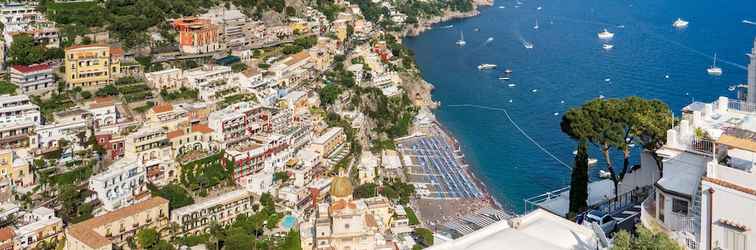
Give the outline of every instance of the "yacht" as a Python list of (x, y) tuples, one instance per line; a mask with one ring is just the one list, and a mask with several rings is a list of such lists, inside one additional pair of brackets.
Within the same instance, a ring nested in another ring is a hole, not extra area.
[(495, 40), (494, 39), (493, 37), (489, 37), (486, 41), (486, 43), (489, 43)]
[(610, 32), (605, 28), (603, 31), (597, 34), (598, 36), (598, 38), (606, 40), (611, 39), (614, 37), (614, 33)]
[(615, 45), (609, 44), (603, 44), (602, 48), (605, 50), (611, 50), (614, 46)]
[[(508, 87), (514, 87), (517, 85), (515, 84), (508, 84)], [(511, 102), (511, 101), (510, 100), (510, 102)]]
[(455, 43), (459, 46), (464, 46), (466, 45), (466, 41), (464, 40), (464, 36), (463, 32), (460, 32), (460, 39)]
[(730, 91), (735, 91), (736, 87), (737, 86), (729, 86), (728, 89)]
[(497, 67), (497, 65), (495, 64), (481, 64), (476, 67), (480, 70), (484, 70), (493, 69)]
[(480, 28), (476, 27), (477, 28), (474, 28), (475, 33), (476, 32), (480, 31)]
[(715, 52), (714, 56), (714, 60), (712, 65), (708, 68), (707, 69), (707, 73), (712, 76), (721, 76), (723, 72), (721, 68), (716, 66), (716, 64), (717, 56)]
[(449, 29), (453, 28), (453, 25), (448, 25), (446, 26), (442, 26), (439, 28), (444, 29)]
[(607, 179), (605, 178), (610, 178), (611, 176), (610, 172), (609, 172), (605, 170), (599, 170), (599, 177), (602, 178)]
[(536, 20), (535, 25), (534, 24), (533, 29), (538, 30), (539, 28), (538, 20)]
[(588, 160), (588, 164), (590, 165), (594, 165), (599, 161), (595, 158), (589, 158)]
[(499, 80), (509, 80), (511, 79), (512, 71), (511, 69), (507, 69), (499, 76)]
[(538, 6), (537, 9), (538, 10), (542, 10), (542, 6)]
[(526, 49), (530, 49), (534, 48), (534, 47), (533, 43), (531, 43), (527, 41), (523, 41), (523, 43), (522, 41), (523, 45)]
[(677, 19), (677, 20), (672, 23), (673, 27), (678, 28), (684, 28), (688, 26), (689, 22), (684, 20), (680, 18)]
[(507, 7), (503, 6), (500, 6), (497, 8), (501, 9), (505, 9)]

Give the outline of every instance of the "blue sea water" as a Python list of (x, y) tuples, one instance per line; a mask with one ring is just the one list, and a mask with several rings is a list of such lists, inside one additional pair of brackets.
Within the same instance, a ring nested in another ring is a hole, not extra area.
[[(675, 0), (658, 1), (596, 0), (571, 1), (565, 0), (535, 1), (522, 1), (522, 7), (515, 8), (515, 1), (497, 1), (495, 6), (482, 9), (480, 16), (441, 23), (417, 37), (405, 39), (405, 44), (415, 52), (418, 65), (425, 79), (436, 86), (433, 98), (443, 105), (435, 112), (441, 123), (457, 137), (469, 162), (497, 200), (519, 210), (523, 208), (523, 199), (568, 185), (570, 170), (549, 156), (522, 134), (501, 111), (463, 105), (469, 104), (506, 109), (515, 123), (535, 141), (562, 161), (571, 164), (575, 143), (559, 131), (559, 122), (563, 113), (570, 108), (602, 95), (610, 99), (632, 95), (664, 100), (678, 114), (682, 107), (692, 101), (713, 101), (719, 96), (736, 96), (727, 86), (746, 82), (747, 58), (744, 53), (749, 52), (756, 34), (756, 26), (742, 23), (743, 19), (756, 21), (756, 1), (749, 0), (721, 1), (697, 1)], [(597, 35), (604, 27), (615, 33), (612, 50), (604, 51)], [(706, 69), (711, 63), (716, 52), (725, 74), (717, 78), (706, 75)], [(512, 81), (498, 81), (498, 75), (505, 67), (514, 70)], [(679, 16), (690, 22), (689, 27), (680, 31), (671, 25)], [(499, 68), (492, 71), (479, 71), (476, 66), (483, 63), (499, 64)], [(468, 45), (460, 48), (455, 45), (461, 30)], [(604, 166), (600, 164), (590, 170), (594, 178)], [(534, 49), (524, 49), (522, 40), (534, 43)], [(603, 161), (598, 151), (592, 149), (591, 156)], [(495, 38), (491, 43), (485, 43), (489, 37)], [(516, 83), (517, 87), (508, 87), (508, 83)], [(533, 29), (537, 19), (540, 28)], [(449, 30), (440, 27), (454, 25)]]

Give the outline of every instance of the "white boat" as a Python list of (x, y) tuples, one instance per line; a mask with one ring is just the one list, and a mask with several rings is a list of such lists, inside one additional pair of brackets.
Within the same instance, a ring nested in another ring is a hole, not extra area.
[(531, 92), (535, 93), (539, 90), (536, 89), (532, 89)]
[(503, 6), (500, 6), (497, 8), (501, 9), (505, 9), (507, 7)]
[(484, 70), (493, 69), (497, 67), (497, 65), (495, 64), (481, 64), (476, 67), (480, 70)]
[(716, 64), (717, 56), (715, 52), (714, 56), (714, 60), (712, 65), (708, 68), (707, 69), (707, 73), (712, 76), (721, 76), (723, 72), (721, 68), (716, 66)]
[(603, 44), (602, 47), (604, 50), (611, 50), (614, 46), (615, 45), (609, 44)]
[(606, 97), (603, 95), (599, 95), (598, 97), (599, 99), (603, 99)]
[(747, 24), (756, 25), (756, 22), (755, 22), (748, 20), (742, 20), (742, 23)]
[(460, 32), (460, 39), (455, 43), (459, 46), (464, 46), (466, 45), (466, 41), (464, 40), (464, 36), (463, 32)]
[(611, 176), (610, 172), (603, 170), (599, 170), (599, 177), (602, 178), (610, 178)]
[(493, 37), (489, 37), (486, 41), (488, 43), (492, 42), (493, 40), (494, 42), (494, 38)]
[(538, 30), (539, 28), (538, 20), (536, 20), (535, 25), (534, 24), (533, 29)]
[[(513, 84), (508, 84), (508, 87), (514, 87), (517, 85), (515, 84), (511, 83)], [(510, 100), (510, 102), (511, 102), (511, 101)]]
[(625, 25), (619, 25), (615, 27), (622, 29), (625, 28)]
[(558, 116), (559, 114), (560, 113), (556, 112), (552, 114), (555, 116)]
[(606, 28), (602, 30), (604, 31), (598, 33), (597, 35), (599, 39), (608, 40), (613, 38), (615, 33), (609, 32)]
[(727, 90), (731, 91), (735, 91), (736, 87), (737, 86), (731, 86), (727, 88), (729, 89)]
[(604, 81), (606, 82), (610, 82), (611, 80), (611, 78), (605, 78)]
[(530, 49), (534, 48), (534, 44), (527, 41), (523, 41), (522, 43), (523, 45), (526, 49)]
[(589, 158), (588, 160), (588, 164), (591, 165), (593, 165), (597, 164), (598, 160), (595, 158)]
[(667, 73), (665, 76), (665, 79), (669, 79), (670, 77)]
[(689, 22), (684, 20), (680, 18), (677, 19), (677, 20), (673, 22), (672, 26), (679, 29), (683, 28), (686, 28), (688, 26)]
[(538, 10), (542, 10), (542, 6), (538, 6), (537, 9)]
[(511, 69), (507, 69), (499, 76), (499, 80), (509, 80), (511, 79), (512, 71)]
[(453, 28), (453, 25), (448, 25), (446, 26), (442, 26), (439, 28), (445, 29), (449, 29)]

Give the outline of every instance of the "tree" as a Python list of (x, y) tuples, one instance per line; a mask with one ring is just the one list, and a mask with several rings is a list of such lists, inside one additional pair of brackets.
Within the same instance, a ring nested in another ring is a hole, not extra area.
[(157, 245), (159, 241), (160, 241), (158, 232), (154, 229), (150, 228), (146, 228), (139, 231), (136, 236), (138, 244), (144, 249), (151, 249)]
[(10, 94), (11, 95), (15, 95), (16, 91), (16, 89), (19, 87), (16, 85), (12, 84), (5, 81), (0, 81), (0, 95)]
[(287, 6), (285, 9), (285, 12), (288, 17), (292, 17), (296, 16), (297, 13), (296, 12), (295, 8), (291, 6)]
[(97, 96), (115, 96), (119, 94), (118, 88), (111, 84), (108, 84), (97, 90), (95, 94)]
[(423, 228), (419, 228), (419, 227), (414, 229), (414, 233), (417, 235), (420, 240), (420, 242), (419, 243), (427, 247), (428, 246), (432, 246), (433, 244), (433, 234), (429, 229)]
[(577, 214), (585, 211), (588, 207), (587, 201), (588, 197), (588, 183), (589, 179), (588, 174), (588, 164), (587, 143), (584, 139), (579, 141), (577, 153), (575, 157), (575, 165), (572, 170), (571, 183), (569, 194), (570, 199), (569, 208), (569, 217), (572, 218)]
[(230, 235), (228, 237), (223, 244), (225, 245), (224, 249), (229, 250), (245, 250), (254, 249), (254, 245), (255, 239), (250, 236), (246, 233), (242, 231), (237, 230)]
[(13, 36), (13, 42), (8, 50), (9, 64), (15, 64), (28, 65), (36, 63), (41, 61), (44, 59), (45, 53), (44, 47), (35, 45), (33, 38), (27, 34), (21, 34)]
[(627, 231), (623, 230), (616, 233), (613, 242), (612, 250), (653, 250), (657, 249), (674, 250), (682, 250), (683, 248), (677, 243), (665, 234), (660, 232), (656, 232), (639, 225), (635, 235), (630, 235)]
[(82, 91), (81, 93), (80, 91), (80, 96), (84, 99), (90, 99), (92, 97), (92, 93), (88, 91)]
[(356, 199), (375, 197), (377, 194), (377, 185), (372, 183), (367, 183), (356, 187), (353, 192), (353, 197)]
[(247, 65), (243, 63), (238, 63), (231, 65), (232, 70), (235, 72), (241, 72), (247, 69)]
[(332, 84), (328, 84), (322, 88), (318, 92), (320, 98), (321, 104), (322, 107), (328, 106), (335, 103), (335, 102), (340, 94), (341, 94), (342, 90), (338, 85)]

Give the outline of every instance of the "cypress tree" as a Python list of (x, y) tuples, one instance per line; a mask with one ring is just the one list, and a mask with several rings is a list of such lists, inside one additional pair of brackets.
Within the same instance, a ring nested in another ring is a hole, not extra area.
[(588, 206), (587, 202), (588, 194), (588, 184), (589, 180), (588, 173), (588, 163), (587, 144), (586, 140), (579, 140), (578, 149), (575, 158), (575, 164), (572, 170), (571, 179), (571, 184), (569, 196), (570, 197), (569, 212), (570, 217), (573, 217), (577, 214), (586, 210)]

